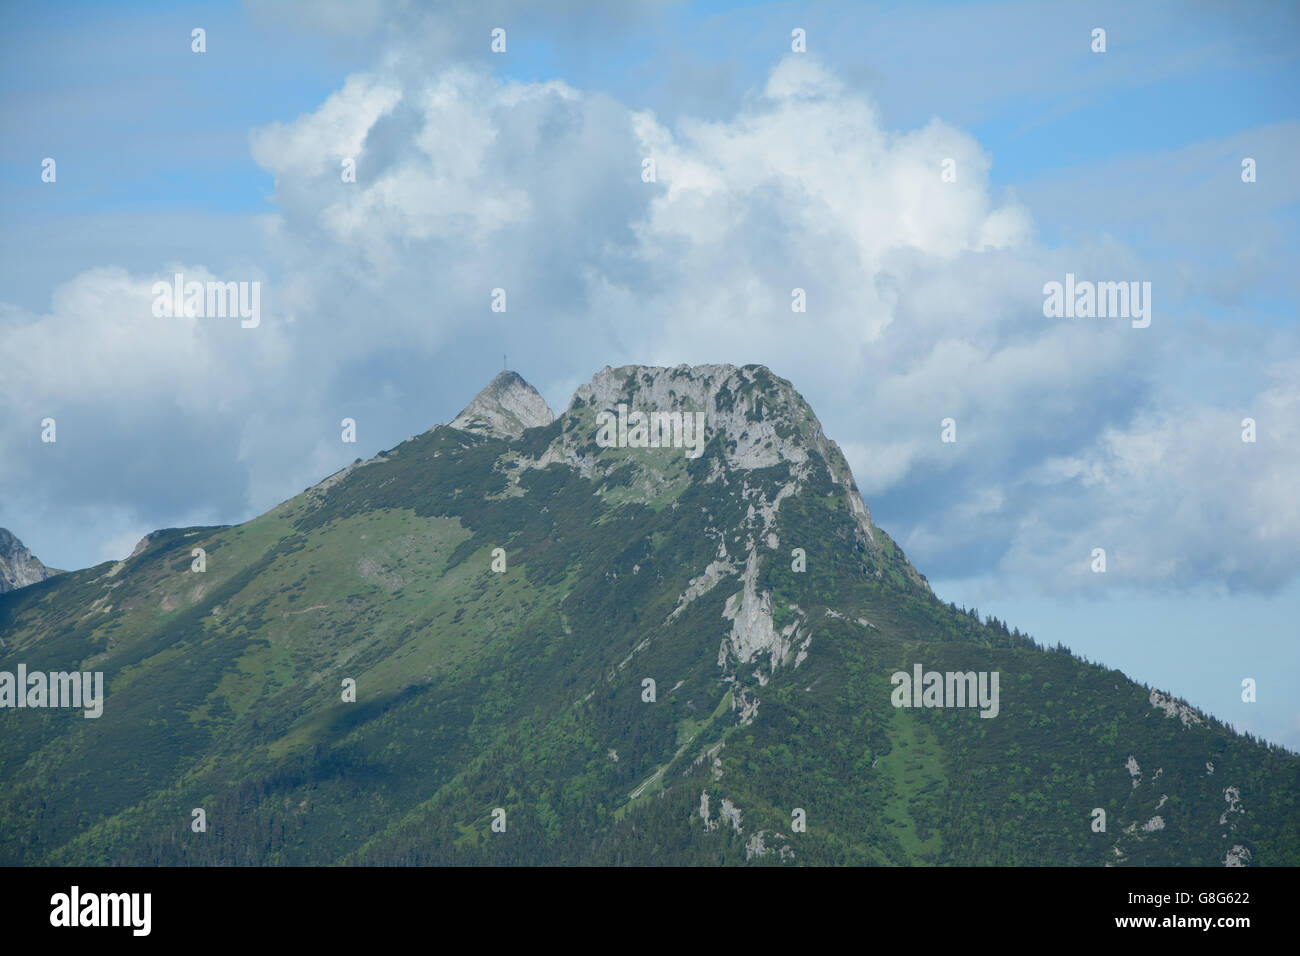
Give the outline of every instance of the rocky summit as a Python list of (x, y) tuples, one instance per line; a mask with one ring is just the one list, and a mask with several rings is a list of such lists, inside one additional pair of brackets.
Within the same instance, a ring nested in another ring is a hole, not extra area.
[(503, 371), (496, 376), (449, 425), (453, 427), (477, 434), (516, 438), (526, 429), (548, 425), (555, 417), (540, 394), (514, 371)]
[(0, 593), (28, 586), (47, 579), (60, 572), (48, 568), (26, 548), (20, 540), (6, 529), (0, 527)]
[[(130, 557), (0, 595), (0, 864), (617, 864), (1294, 865), (1300, 862), (1300, 756), (1237, 733), (1175, 696), (939, 599), (863, 502), (845, 458), (794, 386), (761, 365), (602, 368), (557, 418), (522, 377), (502, 372), (454, 420), (350, 466), (241, 526), (162, 529), (146, 537)], [(76, 708), (69, 673), (104, 681), (92, 721)]]

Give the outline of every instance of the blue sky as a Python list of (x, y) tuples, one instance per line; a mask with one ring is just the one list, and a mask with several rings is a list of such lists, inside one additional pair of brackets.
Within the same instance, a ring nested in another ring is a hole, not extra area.
[[(0, 520), (50, 565), (72, 569), (119, 556), (154, 527), (244, 521), (348, 462), (450, 419), (500, 366), (501, 353), (558, 408), (603, 365), (760, 361), (796, 383), (846, 453), (873, 513), (945, 598), (968, 604), (1179, 695), (1242, 728), (1300, 748), (1300, 517), (1292, 490), (1300, 465), (1300, 352), (1296, 334), (1300, 6), (1280, 3), (834, 3), (268, 4), (74, 3), (0, 11), (0, 243)], [(140, 318), (141, 291), (176, 269), (266, 284), (263, 328), (163, 328)], [(1041, 285), (1069, 271), (1099, 279), (1152, 281), (1155, 319), (1145, 331), (1116, 320), (1055, 326), (1041, 314)], [(348, 192), (336, 170), (346, 145), (358, 146), (359, 182)], [(793, 326), (787, 299), (794, 285), (809, 289), (810, 313)], [(486, 312), (487, 289), (510, 289), (508, 317)], [(59, 445), (41, 445), (32, 422), (59, 419)], [(957, 156), (959, 182), (942, 191), (936, 165)], [(1087, 572), (1090, 547), (1108, 547), (1108, 574)], [(358, 445), (339, 444), (337, 421), (358, 418)], [(939, 419), (958, 420), (959, 442), (939, 444)], [(640, 182), (640, 159), (655, 154), (660, 182)], [(1259, 420), (1257, 444), (1239, 442), (1244, 416)], [(1259, 680), (1258, 703), (1238, 699), (1245, 676)], [(507, 28), (507, 53), (487, 49), (494, 26)], [(40, 182), (40, 161), (57, 159), (57, 183)], [(1107, 52), (1090, 52), (1092, 28), (1107, 29)], [(792, 28), (806, 30), (808, 53), (790, 52)], [(207, 30), (207, 53), (190, 52), (194, 26)], [(1257, 160), (1258, 182), (1240, 181), (1244, 156)]]

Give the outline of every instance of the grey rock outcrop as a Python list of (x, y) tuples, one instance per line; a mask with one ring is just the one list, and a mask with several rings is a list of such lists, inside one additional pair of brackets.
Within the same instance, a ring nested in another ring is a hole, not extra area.
[(481, 391), (450, 424), (451, 427), (478, 434), (506, 437), (518, 437), (528, 428), (548, 425), (555, 419), (553, 414), (540, 394), (514, 371), (502, 371)]
[(0, 593), (18, 589), (41, 581), (60, 573), (43, 565), (19, 539), (6, 529), (0, 527)]

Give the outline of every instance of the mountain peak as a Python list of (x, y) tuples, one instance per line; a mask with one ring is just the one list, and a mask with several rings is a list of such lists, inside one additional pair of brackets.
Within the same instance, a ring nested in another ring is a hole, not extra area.
[(58, 573), (60, 573), (43, 565), (19, 539), (5, 528), (0, 528), (0, 593), (12, 590), (42, 581)]
[(496, 375), (460, 413), (449, 425), (476, 434), (518, 438), (526, 429), (548, 425), (555, 419), (553, 414), (540, 394), (515, 371), (505, 370)]
[[(746, 495), (754, 493), (747, 476), (774, 468), (789, 468), (781, 487), (754, 507), (765, 525), (754, 540), (765, 540), (781, 499), (821, 483), (821, 474), (837, 489), (860, 537), (860, 549), (895, 560), (902, 578), (928, 593), (926, 580), (876, 527), (839, 446), (826, 435), (814, 411), (792, 383), (759, 364), (683, 365), (672, 367), (633, 365), (603, 368), (576, 391), (566, 412), (563, 433), (538, 461), (538, 467), (566, 458), (586, 475), (599, 471), (600, 422), (606, 422), (606, 441), (616, 436), (618, 445), (655, 448), (672, 432), (673, 417), (693, 413), (703, 431), (703, 445), (714, 443), (713, 462), (698, 478), (705, 484), (737, 478)], [(666, 492), (676, 479), (667, 458), (640, 455), (623, 480), (638, 487), (649, 499)], [(625, 464), (617, 457), (604, 459), (605, 474)], [(572, 444), (589, 434), (595, 442), (585, 445)]]
[(828, 464), (832, 481), (845, 487), (851, 510), (867, 538), (874, 538), (874, 526), (839, 447), (826, 436), (815, 413), (792, 384), (763, 365), (708, 364), (695, 366), (658, 367), (633, 365), (614, 368), (607, 366), (576, 391), (568, 414), (587, 408), (614, 409), (623, 403), (637, 411), (691, 409), (705, 413), (708, 434), (721, 435), (728, 465), (745, 470), (769, 467), (783, 461), (802, 466), (814, 452)]

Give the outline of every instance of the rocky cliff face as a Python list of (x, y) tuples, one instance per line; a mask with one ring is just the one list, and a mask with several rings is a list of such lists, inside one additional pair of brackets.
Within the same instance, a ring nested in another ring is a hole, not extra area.
[(6, 529), (0, 527), (0, 593), (17, 589), (39, 582), (59, 573), (43, 565), (19, 539)]
[(833, 480), (851, 491), (864, 533), (870, 537), (872, 525), (869, 512), (858, 495), (848, 467), (837, 445), (825, 436), (815, 414), (789, 382), (772, 374), (764, 366), (705, 365), (668, 368), (637, 366), (604, 369), (576, 392), (570, 410), (583, 405), (608, 410), (623, 402), (636, 411), (703, 411), (709, 436), (721, 435), (728, 467), (740, 470), (764, 469), (784, 461), (796, 466), (796, 473), (810, 460), (809, 452), (817, 452), (829, 466)]
[(521, 435), (525, 429), (549, 425), (555, 418), (541, 395), (514, 371), (502, 371), (490, 382), (449, 425), (453, 427), (478, 434), (515, 438)]
[[(585, 463), (573, 447), (592, 426), (595, 413), (616, 411), (623, 404), (630, 412), (702, 412), (706, 441), (720, 440), (723, 464), (709, 475), (708, 481), (726, 483), (722, 470), (741, 475), (742, 495), (752, 503), (747, 517), (748, 551), (752, 552), (756, 541), (776, 549), (772, 528), (782, 500), (806, 488), (823, 468), (855, 519), (861, 544), (870, 551), (878, 551), (877, 530), (839, 446), (826, 436), (816, 415), (790, 382), (757, 365), (740, 367), (723, 364), (667, 368), (640, 366), (601, 369), (587, 385), (579, 387), (565, 415), (564, 455), (553, 448), (543, 462), (566, 460), (581, 468)], [(789, 466), (789, 479), (767, 494), (750, 487), (743, 475), (780, 465)], [(907, 577), (928, 590), (923, 577), (907, 564)], [(653, 498), (654, 487), (644, 489)]]
[[(791, 383), (763, 366), (720, 365), (604, 368), (576, 392), (560, 421), (561, 433), (537, 460), (516, 459), (515, 466), (542, 468), (560, 462), (601, 483), (621, 481), (629, 501), (673, 501), (672, 508), (683, 491), (684, 461), (700, 449), (663, 448), (664, 433), (650, 423), (641, 435), (635, 431), (638, 422), (652, 422), (654, 414), (697, 416), (708, 448), (707, 467), (695, 476), (718, 499), (734, 496), (745, 504), (740, 514), (728, 520), (706, 510), (704, 533), (718, 548), (678, 597), (672, 618), (701, 596), (720, 586), (728, 596), (721, 613), (729, 628), (717, 651), (717, 665), (732, 690), (732, 705), (746, 725), (756, 717), (761, 691), (780, 668), (798, 668), (810, 653), (814, 627), (805, 610), (794, 604), (779, 605), (771, 587), (762, 585), (765, 567), (789, 564), (809, 540), (783, 540), (780, 520), (783, 502), (822, 493), (841, 500), (848, 520), (846, 545), (869, 557), (878, 568), (891, 564), (913, 586), (929, 594), (929, 584), (875, 526), (839, 446), (827, 438), (815, 413)], [(602, 422), (607, 423), (604, 445), (614, 436), (632, 452), (608, 456), (592, 444)]]

